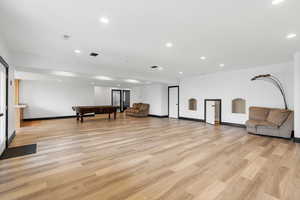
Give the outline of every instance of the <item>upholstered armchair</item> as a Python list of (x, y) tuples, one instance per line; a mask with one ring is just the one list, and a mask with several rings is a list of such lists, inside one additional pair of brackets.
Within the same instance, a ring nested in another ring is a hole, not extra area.
[(144, 117), (148, 116), (149, 112), (150, 105), (149, 104), (139, 103), (135, 103), (134, 102), (133, 107), (131, 107), (127, 109), (126, 109), (125, 113), (127, 114), (125, 115), (139, 117)]

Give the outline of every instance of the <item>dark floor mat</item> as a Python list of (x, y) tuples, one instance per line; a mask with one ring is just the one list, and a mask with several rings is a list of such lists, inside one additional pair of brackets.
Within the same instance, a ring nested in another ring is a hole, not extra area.
[(21, 146), (13, 147), (6, 149), (0, 158), (0, 160), (8, 159), (18, 157), (27, 155), (36, 153), (37, 145), (35, 144), (29, 144), (31, 145), (27, 145)]

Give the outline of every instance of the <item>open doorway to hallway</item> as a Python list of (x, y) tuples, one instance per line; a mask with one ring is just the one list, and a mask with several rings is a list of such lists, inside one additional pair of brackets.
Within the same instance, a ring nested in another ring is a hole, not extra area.
[(222, 120), (222, 114), (221, 110), (222, 104), (222, 100), (220, 99), (205, 99), (205, 109), (204, 107), (205, 113), (205, 122), (211, 124), (215, 125), (216, 124), (221, 124)]
[(118, 112), (123, 112), (128, 108), (130, 107), (130, 90), (113, 89), (111, 92), (111, 100), (112, 106), (117, 106), (118, 108)]
[(130, 90), (123, 90), (123, 111), (124, 111), (128, 108), (130, 107)]
[(111, 102), (112, 106), (114, 106), (118, 107), (118, 112), (121, 112), (122, 110), (121, 103), (122, 105), (122, 100), (121, 98), (122, 94), (121, 90), (117, 90), (113, 89), (111, 92)]

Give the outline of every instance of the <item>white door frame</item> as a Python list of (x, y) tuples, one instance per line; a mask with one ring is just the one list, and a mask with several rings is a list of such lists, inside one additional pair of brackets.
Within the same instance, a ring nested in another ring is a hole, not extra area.
[[(5, 110), (5, 128), (6, 126), (5, 131), (5, 144), (4, 151), (7, 147), (8, 148), (9, 143), (8, 130), (8, 92), (9, 84), (8, 79), (9, 81), (8, 75), (9, 77), (8, 70), (9, 66), (8, 65), (4, 59), (0, 56), (0, 67), (4, 67), (5, 68), (4, 72), (5, 70), (6, 80), (6, 92), (5, 96), (6, 94), (5, 102), (6, 100), (5, 105), (6, 109)], [(3, 153), (1, 148), (0, 155)]]
[(206, 110), (206, 105), (207, 101), (219, 101), (220, 103), (220, 111), (219, 120), (221, 125), (222, 121), (222, 99), (205, 99), (204, 102), (204, 120), (206, 123), (206, 113), (207, 115)]
[(168, 118), (170, 113), (170, 112), (169, 108), (170, 109), (169, 105), (170, 107), (170, 89), (173, 88), (177, 88), (178, 92), (178, 103), (177, 107), (178, 113), (178, 118), (180, 118), (179, 111), (179, 102), (180, 104), (179, 97), (179, 93), (180, 95), (179, 90), (179, 86), (168, 86)]

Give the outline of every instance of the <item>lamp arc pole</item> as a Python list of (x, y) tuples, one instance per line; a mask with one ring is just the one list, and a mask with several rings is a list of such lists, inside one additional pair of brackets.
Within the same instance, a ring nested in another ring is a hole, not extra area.
[(251, 81), (260, 80), (267, 81), (273, 83), (276, 88), (279, 89), (282, 96), (284, 103), (286, 111), (288, 108), (286, 97), (285, 91), (282, 84), (278, 78), (270, 74), (265, 74), (263, 75), (259, 75), (252, 78)]

